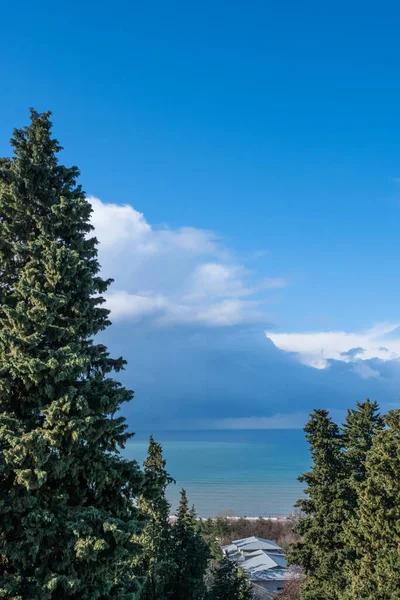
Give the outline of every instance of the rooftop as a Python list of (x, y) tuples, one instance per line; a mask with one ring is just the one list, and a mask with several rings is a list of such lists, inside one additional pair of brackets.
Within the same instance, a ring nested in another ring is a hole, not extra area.
[(280, 546), (273, 541), (252, 536), (252, 537), (236, 540), (230, 544), (222, 547), (223, 552), (232, 560), (238, 563), (239, 566), (247, 572), (251, 581), (281, 580), (283, 581), (288, 579), (288, 570), (285, 556)]
[(231, 543), (239, 549), (245, 552), (250, 552), (254, 550), (262, 550), (283, 552), (279, 545), (272, 541), (262, 538), (251, 536), (251, 537), (235, 540)]

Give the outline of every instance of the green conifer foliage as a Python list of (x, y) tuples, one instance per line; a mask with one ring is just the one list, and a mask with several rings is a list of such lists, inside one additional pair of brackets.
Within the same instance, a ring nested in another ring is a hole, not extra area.
[(360, 482), (364, 481), (366, 477), (366, 469), (365, 464), (366, 456), (372, 445), (373, 438), (376, 432), (383, 429), (384, 423), (384, 419), (380, 416), (378, 404), (367, 399), (364, 403), (356, 402), (356, 409), (349, 409), (347, 415), (346, 420), (343, 426), (343, 440), (345, 448), (345, 454), (350, 472), (355, 485)]
[(355, 574), (358, 570), (358, 553), (356, 547), (352, 547), (353, 529), (358, 527), (357, 513), (359, 502), (359, 494), (368, 475), (366, 468), (366, 457), (372, 445), (373, 439), (377, 432), (384, 428), (384, 419), (380, 416), (377, 403), (367, 399), (364, 403), (357, 403), (356, 408), (349, 410), (343, 428), (343, 434), (345, 448), (344, 455), (348, 472), (349, 499), (348, 508), (343, 522), (344, 542), (346, 549), (346, 562), (344, 569), (346, 579), (350, 582), (343, 594), (343, 598), (352, 598), (351, 583)]
[(334, 424), (325, 410), (315, 410), (305, 428), (312, 455), (313, 463), (311, 471), (301, 476), (299, 480), (306, 483), (307, 498), (299, 500), (297, 505), (305, 515), (298, 523), (297, 530), (303, 540), (295, 545), (289, 555), (290, 562), (301, 567), (306, 579), (301, 591), (301, 600), (337, 600), (345, 584), (343, 569), (346, 554), (343, 543), (342, 524), (348, 505), (348, 497), (347, 474), (342, 453), (343, 442), (341, 434), (336, 424)]
[(174, 600), (203, 600), (206, 594), (205, 579), (205, 575), (209, 554), (208, 545), (197, 531), (194, 509), (188, 509), (188, 502), (185, 490), (182, 490), (180, 503), (177, 513), (177, 519), (172, 529), (173, 549), (172, 555), (176, 566), (176, 574), (173, 583), (173, 587), (171, 597)]
[(163, 457), (161, 445), (150, 436), (148, 455), (144, 463), (145, 481), (142, 494), (139, 499), (138, 504), (140, 511), (147, 519), (147, 524), (139, 539), (142, 551), (138, 559), (137, 570), (139, 576), (143, 581), (137, 600), (165, 600), (170, 597), (172, 582), (175, 576), (175, 564), (173, 560), (171, 529), (169, 521), (170, 505), (166, 497), (166, 488), (173, 480), (166, 471), (166, 462)]
[(121, 404), (132, 399), (132, 394), (109, 376), (124, 367), (124, 360), (110, 358), (105, 346), (94, 342), (93, 338), (110, 324), (101, 295), (112, 281), (100, 279), (96, 239), (89, 237), (91, 207), (76, 180), (79, 174), (77, 167), (67, 168), (58, 163), (59, 143), (52, 137), (49, 113), (39, 114), (32, 110), (30, 127), (16, 130), (11, 140), (15, 156), (0, 162), (0, 544), (0, 597), (27, 600), (100, 600), (132, 598), (134, 582), (130, 575), (129, 565), (137, 547), (132, 536), (138, 531), (138, 515), (133, 500), (140, 490), (143, 478), (138, 465), (119, 456), (119, 451), (130, 436), (123, 418), (116, 416)]
[(226, 557), (224, 557), (213, 566), (211, 576), (212, 582), (210, 588), (208, 599), (211, 600), (251, 600), (253, 596), (252, 587), (246, 573), (233, 562)]
[(400, 451), (400, 410), (390, 411), (386, 417), (387, 429), (380, 431), (374, 436), (371, 448), (367, 454), (365, 465), (367, 477), (360, 487), (358, 512), (349, 531), (349, 543), (360, 559), (356, 563), (347, 597), (353, 600), (398, 600), (400, 587)]

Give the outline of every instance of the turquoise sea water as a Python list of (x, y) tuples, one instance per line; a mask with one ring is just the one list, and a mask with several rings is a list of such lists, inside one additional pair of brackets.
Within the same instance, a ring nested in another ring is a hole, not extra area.
[[(265, 431), (237, 431), (171, 432), (154, 434), (155, 439), (162, 443), (169, 472), (176, 480), (176, 484), (169, 487), (168, 496), (174, 512), (179, 501), (179, 491), (183, 487), (187, 490), (189, 501), (195, 505), (198, 515), (202, 517), (214, 516), (230, 511), (239, 516), (287, 516), (292, 512), (294, 502), (302, 495), (303, 485), (297, 481), (297, 476), (309, 468), (310, 460), (307, 445), (302, 431), (292, 430), (267, 430)], [(133, 441), (128, 444), (125, 453), (129, 458), (133, 458), (142, 463), (147, 454), (148, 440), (142, 435), (136, 435)]]

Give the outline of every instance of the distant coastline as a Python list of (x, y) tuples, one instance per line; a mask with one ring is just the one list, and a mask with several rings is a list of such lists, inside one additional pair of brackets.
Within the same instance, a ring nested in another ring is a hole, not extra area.
[[(267, 517), (257, 516), (259, 517), (251, 516), (227, 516), (223, 515), (211, 517), (204, 517), (197, 515), (195, 519), (199, 521), (202, 520), (210, 520), (215, 521), (218, 519), (225, 519), (235, 521), (241, 520), (254, 521), (262, 520), (264, 521), (283, 522), (287, 521), (288, 522), (292, 522), (296, 520), (295, 517), (288, 517), (284, 516), (280, 517)], [(169, 515), (169, 521), (174, 522), (178, 517), (174, 514)]]

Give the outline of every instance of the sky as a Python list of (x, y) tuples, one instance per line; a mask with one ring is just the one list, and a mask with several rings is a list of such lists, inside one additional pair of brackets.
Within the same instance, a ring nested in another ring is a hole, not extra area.
[(385, 411), (398, 405), (400, 389), (399, 228), (400, 204), (400, 44), (398, 38), (400, 8), (397, 2), (270, 2), (266, 0), (195, 2), (75, 1), (63, 3), (22, 1), (3, 5), (0, 23), (0, 48), (2, 55), (2, 93), (0, 97), (0, 155), (9, 156), (12, 127), (28, 124), (28, 107), (53, 111), (54, 131), (64, 149), (60, 160), (80, 167), (82, 184), (93, 206), (93, 219), (103, 274), (116, 280), (106, 296), (114, 325), (102, 335), (112, 352), (129, 360), (122, 380), (135, 390), (135, 401), (123, 409), (131, 426), (139, 431), (162, 429), (300, 428), (313, 407), (327, 407), (339, 420), (347, 407), (368, 396), (379, 401)]

